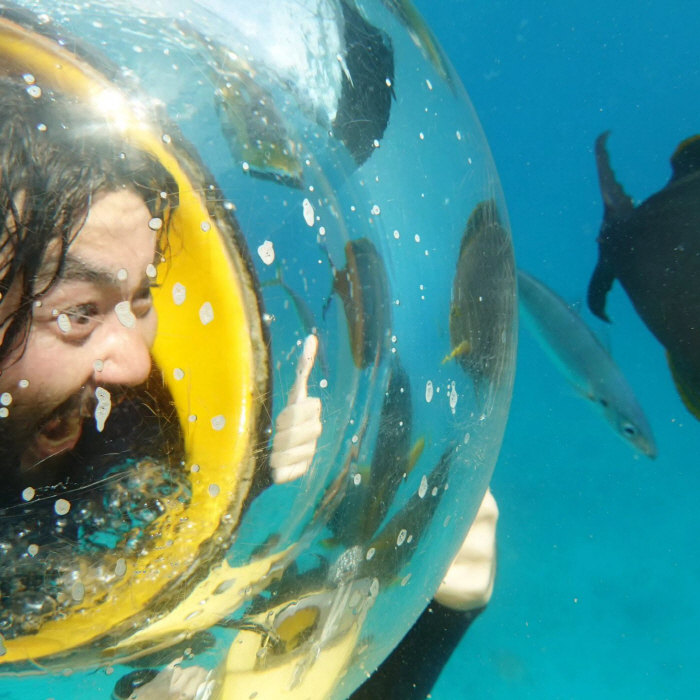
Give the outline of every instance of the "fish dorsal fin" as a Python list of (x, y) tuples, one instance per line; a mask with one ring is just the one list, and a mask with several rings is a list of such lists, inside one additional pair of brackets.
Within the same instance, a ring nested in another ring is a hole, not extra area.
[(621, 184), (617, 182), (615, 175), (610, 164), (610, 159), (607, 151), (606, 143), (611, 131), (603, 132), (595, 141), (595, 153), (600, 187), (605, 207), (604, 222), (621, 221), (628, 218), (634, 210), (634, 205), (631, 198), (624, 190)]
[(671, 179), (672, 182), (683, 178), (695, 173), (700, 172), (700, 135), (695, 135), (686, 139), (680, 143), (672, 155), (670, 160), (673, 172)]

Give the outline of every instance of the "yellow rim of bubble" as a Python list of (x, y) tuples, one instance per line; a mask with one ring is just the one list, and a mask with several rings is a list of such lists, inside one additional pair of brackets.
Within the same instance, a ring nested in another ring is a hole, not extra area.
[[(172, 212), (166, 263), (159, 268), (159, 280), (163, 285), (154, 296), (160, 324), (153, 354), (174, 399), (184, 435), (188, 466), (191, 470), (192, 497), (189, 503), (175, 502), (157, 522), (145, 551), (126, 561), (126, 573), (115, 580), (107, 598), (86, 592), (85, 599), (62, 619), (47, 621), (36, 634), (5, 640), (0, 664), (34, 662), (41, 666), (57, 654), (60, 658), (89, 646), (95, 651), (105, 637), (112, 643), (132, 635), (155, 621), (186, 596), (191, 586), (203, 578), (201, 563), (217, 560), (236, 525), (249, 492), (255, 468), (255, 447), (261, 428), (259, 417), (268, 379), (267, 346), (261, 321), (255, 280), (232, 218), (217, 203), (207, 203), (203, 172), (163, 130), (165, 125), (141, 122), (128, 98), (91, 64), (52, 39), (0, 15), (0, 70), (19, 75), (31, 73), (40, 87), (55, 89), (97, 108), (120, 129), (131, 143), (156, 157), (177, 181), (181, 204)], [(104, 558), (105, 566), (117, 565), (117, 552)], [(172, 294), (176, 283), (181, 294)]]

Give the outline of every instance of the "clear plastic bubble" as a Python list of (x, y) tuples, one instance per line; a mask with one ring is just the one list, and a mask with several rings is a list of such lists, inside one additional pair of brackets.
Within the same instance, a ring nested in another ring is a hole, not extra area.
[[(0, 539), (3, 552), (0, 675), (8, 697), (110, 698), (156, 678), (185, 653), (201, 697), (275, 697), (275, 683), (296, 688), (300, 697), (346, 698), (393, 648), (417, 618), (462, 541), (491, 478), (508, 413), (513, 377), (516, 315), (514, 267), (507, 216), (486, 141), (462, 87), (419, 17), (400, 12), (394, 2), (328, 0), (39, 2), (27, 1), (0, 11), (0, 160), (28, 174), (16, 189), (17, 231), (31, 232), (32, 273), (43, 287), (29, 295), (20, 287), (0, 299), (0, 311), (37, 330), (0, 358), (0, 394), (12, 396), (0, 439), (5, 469)], [(22, 138), (9, 143), (5, 124), (26, 123)], [(4, 266), (22, 280), (26, 258)], [(66, 229), (69, 243), (62, 247), (55, 231)], [(61, 179), (80, 171), (78, 184)], [(114, 673), (93, 673), (107, 663)]]

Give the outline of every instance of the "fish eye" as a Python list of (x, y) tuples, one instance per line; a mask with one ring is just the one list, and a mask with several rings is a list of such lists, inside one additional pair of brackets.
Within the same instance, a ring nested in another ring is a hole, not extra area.
[(623, 431), (626, 435), (631, 436), (635, 436), (637, 433), (636, 427), (631, 424), (628, 423), (623, 425)]

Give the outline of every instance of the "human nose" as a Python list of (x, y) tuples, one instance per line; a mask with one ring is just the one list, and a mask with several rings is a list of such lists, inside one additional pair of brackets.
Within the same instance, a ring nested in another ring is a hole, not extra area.
[(133, 328), (124, 327), (119, 321), (105, 324), (105, 335), (102, 346), (99, 350), (102, 356), (96, 359), (100, 366), (95, 376), (98, 383), (128, 386), (133, 386), (143, 383), (148, 378), (151, 368), (150, 344), (147, 331), (139, 323)]

